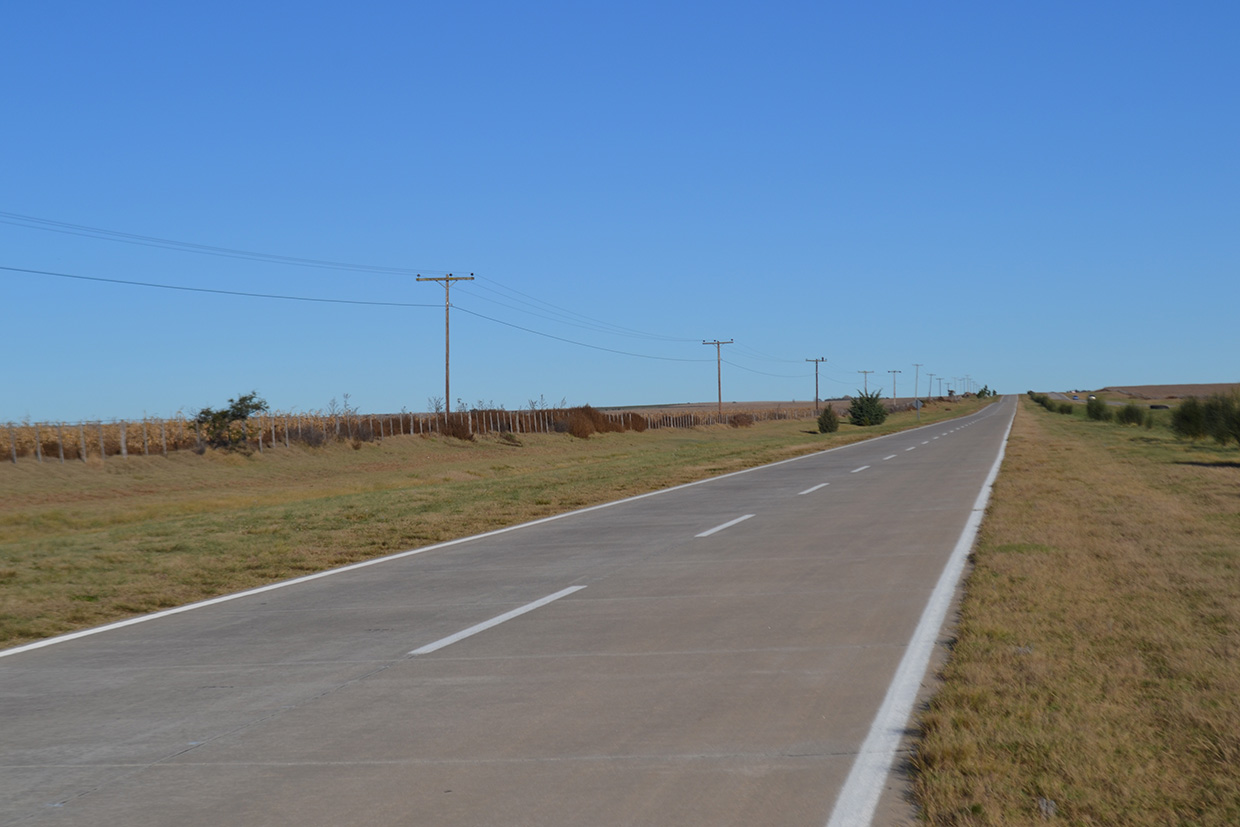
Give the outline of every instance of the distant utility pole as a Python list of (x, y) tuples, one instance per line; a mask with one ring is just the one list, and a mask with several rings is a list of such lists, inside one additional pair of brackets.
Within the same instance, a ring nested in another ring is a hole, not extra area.
[(893, 375), (893, 394), (892, 398), (895, 399), (897, 395), (896, 390), (896, 374), (903, 372), (899, 370), (889, 370), (888, 372)]
[(929, 380), (928, 381), (928, 385), (927, 396), (928, 398), (934, 395), (933, 391), (935, 374), (931, 373), (928, 373)]
[(450, 390), (450, 362), (449, 355), (450, 351), (449, 326), (450, 298), (450, 287), (452, 282), (474, 280), (473, 272), (467, 277), (455, 277), (450, 273), (443, 277), (422, 277), (417, 275), (416, 280), (420, 282), (425, 281), (435, 281), (442, 282), (445, 288), (445, 395), (444, 400), (445, 412), (450, 412), (452, 408)]
[(733, 340), (722, 341), (718, 340), (708, 342), (704, 340), (702, 345), (715, 345), (717, 353), (717, 376), (718, 398), (718, 414), (722, 419), (722, 402), (721, 379), (721, 353), (720, 346), (726, 344), (732, 344)]
[(938, 394), (941, 398), (942, 394), (942, 387), (943, 377), (940, 376), (938, 379), (939, 387), (939, 394)]
[(923, 363), (914, 363), (915, 367), (915, 387), (914, 396), (917, 421), (920, 421), (920, 413), (921, 405), (919, 397), (919, 369)]
[(815, 414), (819, 413), (819, 363), (827, 361), (826, 357), (821, 357), (816, 359), (806, 359), (805, 361), (815, 363)]
[(871, 370), (860, 370), (856, 372), (863, 374), (864, 391), (868, 396), (868, 374), (875, 372)]

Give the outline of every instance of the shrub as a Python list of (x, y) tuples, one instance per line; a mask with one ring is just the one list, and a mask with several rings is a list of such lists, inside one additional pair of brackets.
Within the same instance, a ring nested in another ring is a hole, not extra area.
[(1117, 412), (1115, 418), (1120, 424), (1127, 425), (1141, 425), (1144, 421), (1146, 411), (1141, 406), (1134, 402), (1130, 402)]
[(1069, 402), (1060, 402), (1056, 409), (1059, 414), (1068, 415), (1074, 415), (1075, 406)]
[(1207, 435), (1204, 410), (1201, 402), (1194, 396), (1183, 400), (1180, 405), (1173, 410), (1171, 417), (1171, 429), (1178, 436), (1194, 440), (1200, 439)]
[[(235, 399), (228, 399), (229, 407), (218, 410), (203, 408), (196, 416), (194, 422), (203, 429), (207, 443), (213, 447), (231, 449), (241, 447), (247, 439), (246, 424), (250, 415), (268, 410), (268, 403), (257, 395), (256, 390)], [(242, 426), (239, 430), (235, 427), (238, 423)]]
[(852, 423), (861, 426), (868, 426), (881, 424), (887, 418), (888, 412), (881, 400), (881, 391), (877, 390), (869, 393), (858, 391), (858, 395), (851, 400), (849, 411), (849, 416)]
[(587, 438), (594, 433), (620, 432), (625, 430), (625, 422), (614, 420), (588, 405), (566, 410), (562, 419), (556, 419), (555, 428), (558, 432), (567, 432), (578, 438)]
[(828, 404), (822, 411), (817, 419), (818, 427), (820, 433), (833, 433), (839, 430), (840, 422), (840, 418), (832, 406)]
[(1112, 412), (1103, 400), (1095, 398), (1091, 398), (1086, 405), (1086, 414), (1089, 419), (1097, 421), (1109, 421), (1112, 417)]
[(751, 414), (745, 413), (739, 413), (728, 416), (728, 424), (732, 427), (736, 428), (741, 427), (751, 427), (754, 423), (754, 418)]
[(1240, 443), (1240, 396), (1235, 394), (1229, 395), (1217, 394), (1210, 397), (1202, 406), (1205, 431), (1221, 445), (1225, 445), (1233, 439)]
[(443, 435), (467, 441), (474, 441), (474, 436), (470, 428), (466, 416), (444, 413), (440, 422), (440, 431)]

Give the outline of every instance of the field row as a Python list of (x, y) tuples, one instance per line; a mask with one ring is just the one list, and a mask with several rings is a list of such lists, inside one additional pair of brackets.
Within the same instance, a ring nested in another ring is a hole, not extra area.
[[(450, 414), (260, 414), (232, 424), (234, 448), (261, 452), (275, 446), (306, 445), (314, 447), (335, 441), (371, 442), (402, 435), (440, 434), (465, 439), (489, 433), (567, 433), (584, 438), (596, 432), (698, 427), (721, 424), (743, 426), (758, 421), (813, 418), (813, 409), (770, 409), (718, 415), (706, 412), (603, 412), (587, 407), (520, 411), (480, 410)], [(179, 418), (130, 421), (59, 423), (9, 423), (3, 426), (8, 441), (7, 457), (13, 464), (24, 458), (36, 461), (83, 461), (184, 451), (204, 452), (209, 443), (202, 426), (190, 418)]]

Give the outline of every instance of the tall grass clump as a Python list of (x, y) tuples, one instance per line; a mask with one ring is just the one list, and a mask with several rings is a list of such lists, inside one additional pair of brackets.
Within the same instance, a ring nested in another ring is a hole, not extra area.
[(854, 425), (869, 426), (882, 424), (889, 414), (886, 407), (881, 400), (881, 391), (877, 390), (873, 392), (864, 392), (858, 391), (859, 395), (851, 400), (849, 411), (850, 420)]

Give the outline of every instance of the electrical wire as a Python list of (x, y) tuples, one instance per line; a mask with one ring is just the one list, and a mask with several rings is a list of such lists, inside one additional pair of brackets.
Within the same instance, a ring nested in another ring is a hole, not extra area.
[[(142, 281), (80, 275), (0, 265), (0, 270), (14, 272), (94, 282), (180, 291), (277, 300), (337, 304), (413, 308), (439, 308), (440, 304), (411, 303), (337, 299), (273, 294), (173, 285)], [(631, 357), (673, 362), (705, 362), (711, 360), (669, 357), (623, 351), (561, 337), (488, 316), (453, 303), (452, 307), (458, 311), (501, 325), (573, 345)]]
[(225, 257), (314, 268), (408, 276), (423, 273), (444, 274), (444, 271), (426, 269), (402, 268), (322, 260), (242, 250), (155, 237), (57, 221), (3, 211), (0, 211), (0, 224), (131, 244), (142, 246), (191, 252)]
[[(540, 299), (505, 285), (495, 279), (479, 276), (478, 279), (485, 283), (477, 285), (485, 290), (530, 307), (547, 308), (557, 315), (565, 317), (560, 320), (566, 324), (590, 328), (581, 321), (592, 323), (597, 331), (610, 333), (616, 335), (686, 343), (698, 341), (696, 339), (655, 334), (626, 327), (594, 318)], [(493, 284), (499, 289), (487, 287), (486, 283)], [(507, 294), (524, 297), (527, 301)], [(541, 315), (532, 311), (524, 311), (536, 315)], [(510, 306), (509, 309), (519, 309)]]
[(80, 275), (5, 266), (0, 266), (0, 270), (70, 279), (190, 292), (226, 295), (250, 298), (260, 298), (293, 301), (336, 304), (397, 307), (411, 307), (428, 308), (442, 306), (436, 304), (389, 302), (323, 298), (249, 292), (174, 285), (140, 281)]
[(736, 363), (726, 359), (721, 359), (722, 363), (735, 367), (748, 372), (771, 377), (780, 378), (790, 378), (801, 379), (812, 375), (812, 373), (794, 374), (778, 374), (761, 371)]
[(453, 309), (502, 325), (547, 338), (588, 348), (621, 355), (662, 361), (685, 362), (694, 362), (698, 363), (713, 361), (708, 359), (696, 359), (673, 357), (667, 357), (636, 353), (609, 348), (568, 339), (521, 326), (485, 315), (454, 304)]

